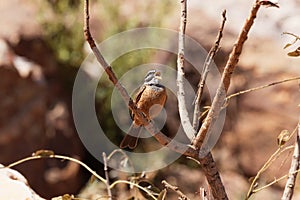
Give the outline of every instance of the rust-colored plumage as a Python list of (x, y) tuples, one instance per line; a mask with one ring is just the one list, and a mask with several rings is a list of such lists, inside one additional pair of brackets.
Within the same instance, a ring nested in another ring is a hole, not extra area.
[[(160, 72), (155, 70), (150, 70), (147, 74), (145, 78), (144, 84), (139, 89), (134, 100), (137, 106), (144, 114), (149, 120), (157, 116), (161, 111), (166, 101), (167, 97), (166, 89), (163, 85), (159, 84), (159, 80), (161, 79)], [(138, 138), (140, 134), (142, 129), (143, 123), (140, 121), (133, 114), (132, 116), (133, 122), (127, 134), (123, 139), (120, 145), (120, 148), (124, 148), (128, 147), (133, 150), (137, 145)]]

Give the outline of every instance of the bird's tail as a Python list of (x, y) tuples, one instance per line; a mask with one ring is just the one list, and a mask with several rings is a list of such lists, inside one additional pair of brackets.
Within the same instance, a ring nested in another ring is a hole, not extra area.
[(128, 133), (125, 136), (122, 141), (120, 145), (120, 148), (124, 148), (128, 147), (128, 148), (132, 149), (136, 148), (138, 141), (138, 139), (140, 135), (142, 128), (142, 126), (138, 126), (133, 123), (129, 129)]

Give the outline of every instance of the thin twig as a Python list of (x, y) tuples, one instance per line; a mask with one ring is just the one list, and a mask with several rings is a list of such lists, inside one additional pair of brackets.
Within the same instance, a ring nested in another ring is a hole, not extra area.
[(124, 180), (118, 180), (114, 182), (110, 185), (110, 187), (111, 189), (117, 185), (117, 184), (124, 183), (129, 185), (134, 186), (140, 189), (141, 190), (142, 190), (148, 194), (152, 199), (157, 200), (157, 199), (150, 191), (143, 187), (133, 182), (131, 182)]
[(122, 154), (124, 158), (128, 160), (129, 163), (132, 170), (133, 171), (135, 171), (134, 165), (132, 161), (126, 153), (121, 149), (116, 149), (112, 151), (107, 157), (107, 161), (109, 162), (111, 158), (112, 160), (113, 154), (114, 156), (117, 152), (118, 153)]
[[(33, 155), (29, 157), (27, 157), (12, 163), (6, 166), (2, 167), (0, 167), (0, 169), (11, 168), (19, 165), (25, 162), (38, 159), (59, 159), (65, 161), (63, 160), (68, 160), (72, 162), (74, 162), (80, 165), (90, 172), (93, 176), (100, 180), (101, 182), (106, 183), (106, 180), (99, 175), (94, 171), (87, 165), (81, 161), (74, 158), (62, 155), (48, 154), (44, 154), (42, 155)], [(116, 185), (120, 183), (124, 183), (129, 185), (134, 186), (147, 193), (152, 199), (156, 200), (156, 199), (152, 194), (151, 192), (135, 183), (124, 180), (119, 180), (109, 185), (110, 189), (114, 187)]]
[(283, 32), (282, 35), (290, 35), (294, 37), (294, 39), (291, 43), (287, 43), (284, 47), (284, 49), (285, 49), (293, 45), (299, 40), (300, 40), (300, 37), (292, 33), (288, 32)]
[(286, 183), (285, 187), (281, 200), (291, 200), (293, 195), (296, 179), (298, 173), (291, 173), (299, 170), (299, 164), (300, 158), (299, 154), (300, 142), (300, 123), (298, 123), (298, 131), (295, 144), (294, 152), (293, 154), (291, 166), (289, 172), (288, 179)]
[[(294, 146), (289, 146), (284, 148), (282, 147), (284, 146), (279, 144), (279, 147), (271, 156), (262, 167), (258, 172), (254, 178), (253, 179), (249, 189), (247, 193), (246, 199), (249, 199), (251, 195), (257, 192), (258, 191), (260, 191), (260, 187), (259, 189), (255, 189), (257, 185), (257, 181), (262, 173), (266, 171), (277, 158), (284, 152), (292, 148), (294, 148)], [(297, 126), (289, 136), (286, 141), (286, 142), (290, 140), (290, 139), (297, 131)], [(262, 188), (266, 188), (264, 185)], [(268, 183), (267, 185), (269, 185)]]
[(262, 167), (257, 173), (255, 177), (253, 179), (249, 189), (247, 193), (247, 195), (246, 199), (249, 199), (251, 195), (255, 193), (256, 192), (255, 188), (257, 184), (257, 182), (262, 173), (264, 173), (279, 156), (284, 152), (291, 149), (292, 148), (294, 148), (294, 146), (289, 146), (284, 148), (280, 147), (274, 152)]
[(80, 165), (89, 171), (91, 174), (104, 183), (107, 181), (99, 175), (88, 166), (84, 163), (81, 161), (71, 157), (60, 155), (47, 155), (49, 156), (44, 155), (42, 156), (38, 155), (34, 155), (34, 156), (27, 157), (10, 164), (9, 165), (4, 167), (0, 167), (0, 169), (3, 168), (11, 168), (21, 164), (28, 161), (33, 160), (47, 158), (52, 158), (64, 160), (68, 160), (76, 163)]
[(184, 65), (185, 57), (184, 59), (185, 38), (185, 34), (187, 19), (187, 0), (181, 0), (181, 11), (180, 24), (179, 31), (178, 46), (177, 67), (177, 81), (178, 91), (177, 93), (178, 105), (180, 120), (185, 133), (186, 133), (187, 137), (192, 141), (196, 134), (196, 130), (194, 129), (193, 128), (191, 122), (189, 118), (188, 113), (186, 106), (184, 85), (183, 81), (184, 73)]
[(165, 180), (163, 180), (162, 183), (166, 189), (169, 189), (177, 193), (179, 197), (179, 199), (184, 200), (190, 200), (187, 196), (180, 191), (179, 188), (170, 184)]
[(239, 96), (239, 95), (251, 92), (262, 89), (272, 86), (283, 83), (291, 81), (299, 80), (300, 78), (300, 76), (296, 77), (286, 79), (279, 81), (274, 82), (264, 85), (253, 88), (252, 88), (238, 92), (230, 95), (226, 97), (226, 102), (225, 104), (227, 105), (230, 99), (234, 97)]
[(283, 32), (282, 34), (290, 35), (294, 37), (295, 37), (296, 40), (300, 40), (300, 37), (297, 35), (293, 33), (287, 32)]
[(193, 117), (193, 126), (194, 130), (198, 130), (199, 120), (199, 116), (201, 116), (200, 109), (200, 105), (207, 77), (210, 70), (209, 71), (209, 67), (216, 54), (219, 49), (221, 39), (223, 35), (223, 31), (226, 20), (226, 11), (225, 9), (222, 13), (222, 22), (215, 42), (213, 47), (210, 50), (205, 60), (203, 68), (201, 77), (198, 85), (198, 89), (195, 100), (195, 105)]
[(214, 125), (218, 118), (222, 108), (226, 95), (226, 93), (230, 85), (231, 77), (236, 66), (238, 62), (240, 54), (241, 54), (243, 46), (246, 40), (247, 40), (248, 34), (253, 24), (260, 6), (259, 0), (256, 0), (253, 6), (249, 16), (244, 25), (235, 44), (227, 62), (222, 75), (221, 81), (219, 85), (215, 96), (213, 100), (211, 108), (200, 129), (192, 143), (195, 148), (200, 149), (206, 137), (210, 137), (207, 134), (210, 126), (214, 126)]
[(300, 172), (300, 170), (296, 170), (298, 171), (289, 172), (289, 174), (287, 174), (279, 178), (275, 178), (274, 181), (271, 182), (259, 188), (253, 190), (253, 193), (256, 193), (273, 185), (286, 178), (291, 174), (294, 174)]
[(104, 151), (102, 154), (104, 166), (104, 171), (106, 180), (105, 183), (107, 189), (108, 197), (109, 200), (112, 200), (112, 195), (110, 187), (109, 178), (108, 172), (107, 161), (106, 153)]

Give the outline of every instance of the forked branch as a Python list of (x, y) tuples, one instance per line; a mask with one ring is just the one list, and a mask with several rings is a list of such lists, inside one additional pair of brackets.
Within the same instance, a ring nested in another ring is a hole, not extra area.
[(219, 116), (226, 97), (226, 93), (230, 85), (231, 77), (236, 66), (238, 62), (244, 44), (247, 39), (249, 31), (253, 24), (257, 13), (261, 5), (259, 0), (256, 0), (253, 6), (249, 16), (244, 25), (233, 48), (233, 49), (225, 66), (223, 74), (215, 96), (213, 100), (211, 108), (200, 129), (192, 144), (196, 149), (200, 149), (206, 137), (210, 137), (207, 134), (210, 126), (214, 126), (214, 124)]

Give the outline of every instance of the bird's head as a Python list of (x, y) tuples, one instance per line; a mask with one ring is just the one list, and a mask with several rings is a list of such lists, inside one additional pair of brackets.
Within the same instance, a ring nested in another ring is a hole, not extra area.
[(161, 72), (156, 70), (150, 70), (146, 75), (144, 80), (144, 84), (159, 84), (159, 80), (163, 79), (161, 77)]

